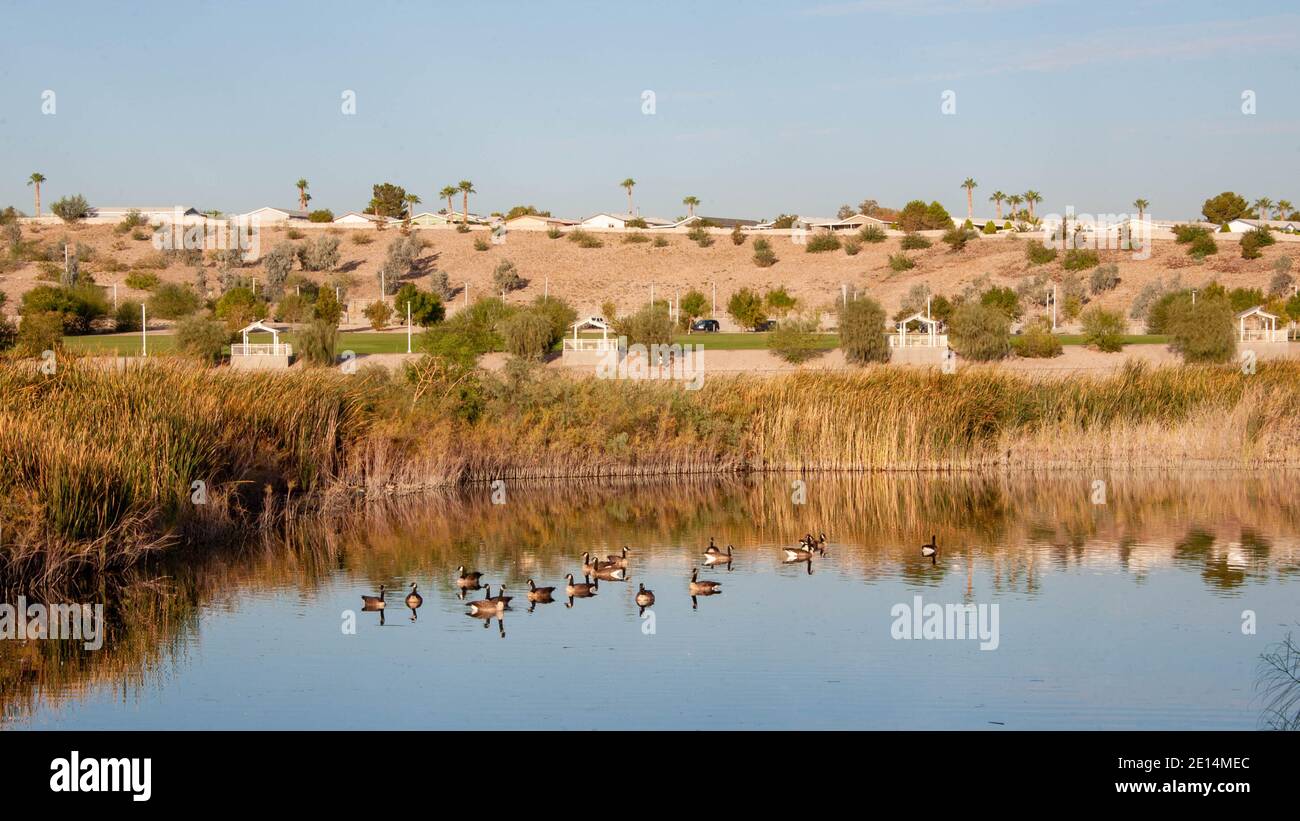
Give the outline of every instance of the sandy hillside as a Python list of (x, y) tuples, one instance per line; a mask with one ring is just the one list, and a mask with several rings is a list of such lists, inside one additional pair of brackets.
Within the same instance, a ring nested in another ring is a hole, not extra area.
[[(484, 230), (463, 234), (447, 230), (418, 230), (428, 243), (413, 280), (424, 287), (432, 270), (445, 271), (456, 288), (467, 282), (471, 299), (491, 291), (492, 269), (502, 260), (512, 260), (529, 285), (509, 298), (527, 300), (542, 293), (548, 279), (550, 293), (570, 301), (583, 314), (599, 312), (602, 303), (612, 299), (622, 312), (648, 301), (652, 283), (659, 298), (696, 287), (709, 296), (716, 282), (720, 316), (730, 293), (742, 287), (762, 289), (783, 285), (808, 308), (825, 307), (838, 298), (843, 283), (873, 295), (892, 313), (913, 284), (927, 283), (935, 293), (952, 294), (986, 273), (994, 283), (1014, 287), (1024, 276), (1045, 272), (1058, 278), (1064, 273), (1059, 263), (1030, 267), (1024, 249), (1033, 239), (1023, 236), (979, 238), (957, 254), (936, 239), (931, 249), (907, 252), (918, 264), (902, 274), (889, 270), (888, 257), (899, 251), (899, 237), (864, 246), (855, 257), (840, 251), (815, 254), (783, 237), (770, 238), (779, 262), (767, 269), (753, 264), (753, 237), (736, 247), (727, 234), (716, 235), (712, 247), (702, 248), (682, 234), (667, 234), (668, 247), (624, 243), (621, 233), (602, 233), (603, 248), (584, 249), (566, 239), (551, 239), (543, 233), (515, 231), (485, 252), (474, 249), (474, 239), (488, 236)], [(1134, 260), (1130, 252), (1100, 251), (1102, 263), (1118, 263), (1121, 281), (1117, 288), (1093, 301), (1126, 310), (1145, 282), (1178, 274), (1187, 285), (1216, 279), (1226, 286), (1267, 287), (1277, 257), (1300, 255), (1300, 244), (1281, 236), (1258, 261), (1241, 260), (1236, 237), (1218, 237), (1219, 253), (1198, 264), (1173, 242), (1156, 240), (1150, 260)], [(111, 225), (23, 225), (24, 237), (49, 244), (69, 237), (94, 249), (93, 259), (85, 264), (100, 284), (119, 283), (119, 299), (145, 297), (121, 284), (129, 271), (149, 268), (165, 280), (193, 282), (193, 269), (176, 265), (158, 271), (152, 242), (114, 234)], [(329, 230), (339, 237), (342, 262), (337, 274), (306, 274), (320, 283), (339, 277), (347, 281), (354, 313), (378, 296), (377, 273), (388, 244), (399, 235), (397, 230), (304, 229), (307, 240)], [(0, 287), (11, 297), (4, 310), (14, 314), (21, 294), (40, 282), (36, 263), (23, 263), (0, 274)], [(285, 228), (265, 229), (261, 249), (287, 240)], [(207, 262), (209, 288), (218, 285), (214, 264)], [(250, 265), (247, 273), (261, 278), (260, 266)], [(357, 235), (371, 237), (370, 244), (356, 244)], [(463, 297), (458, 295), (452, 310), (458, 309)]]

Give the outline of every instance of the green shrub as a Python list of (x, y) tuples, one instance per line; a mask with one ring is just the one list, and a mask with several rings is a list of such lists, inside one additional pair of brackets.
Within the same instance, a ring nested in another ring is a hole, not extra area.
[(888, 263), (890, 268), (896, 272), (901, 272), (915, 268), (915, 262), (904, 253), (898, 253), (890, 256)]
[(540, 360), (550, 349), (554, 342), (554, 337), (552, 323), (546, 315), (533, 310), (521, 310), (512, 314), (501, 323), (501, 331), (506, 351), (519, 358), (530, 360)]
[(889, 352), (885, 326), (886, 314), (878, 302), (868, 297), (859, 297), (839, 306), (838, 320), (840, 344), (847, 362), (860, 365), (876, 362), (889, 362)]
[(743, 245), (747, 237), (738, 223), (733, 229), (730, 236), (734, 246), (739, 246)]
[(825, 350), (818, 345), (818, 321), (815, 317), (783, 319), (768, 338), (768, 348), (783, 360), (792, 364), (799, 364), (821, 355)]
[(764, 268), (773, 266), (777, 261), (777, 258), (768, 239), (760, 237), (755, 239), (753, 245), (754, 250), (753, 261), (756, 266)]
[(979, 299), (980, 304), (995, 308), (1001, 312), (1009, 319), (1017, 319), (1023, 314), (1019, 296), (1013, 289), (1003, 286), (993, 286), (982, 292)]
[(1194, 258), (1199, 259), (1203, 259), (1218, 252), (1217, 244), (1211, 235), (1207, 234), (1203, 234), (1192, 240), (1187, 253)]
[(975, 361), (990, 361), (1004, 359), (1010, 351), (1009, 333), (1011, 320), (1002, 310), (994, 306), (971, 302), (966, 302), (956, 308), (949, 324), (949, 338), (954, 349), (964, 359)]
[(226, 291), (216, 303), (215, 315), (226, 323), (227, 329), (233, 332), (246, 326), (256, 320), (265, 319), (268, 314), (268, 306), (266, 302), (254, 294), (251, 289), (240, 286)]
[(291, 240), (301, 240), (305, 235), (303, 232), (295, 228), (290, 228), (286, 230), (286, 237)]
[(666, 247), (670, 244), (666, 237), (660, 236), (656, 236), (652, 243), (652, 247), (659, 248)]
[(784, 286), (780, 286), (765, 293), (764, 302), (767, 309), (775, 316), (783, 316), (794, 309), (797, 305), (797, 299), (788, 293)]
[(986, 235), (993, 235), (997, 233), (997, 227), (993, 221), (989, 219), (982, 228), (982, 232)]
[(1118, 267), (1115, 263), (1100, 265), (1090, 274), (1089, 287), (1092, 294), (1097, 295), (1115, 288), (1119, 284)]
[(1099, 258), (1096, 252), (1091, 250), (1073, 248), (1066, 251), (1061, 264), (1064, 269), (1070, 271), (1079, 271), (1099, 266)]
[(584, 230), (576, 229), (568, 233), (568, 239), (580, 248), (591, 249), (603, 247), (603, 242), (595, 235)]
[(484, 252), (490, 250), (491, 246), (490, 242), (486, 239), (482, 237), (476, 237), (473, 242), (473, 246), (476, 251)]
[(1169, 304), (1166, 321), (1166, 329), (1171, 338), (1171, 348), (1182, 356), (1186, 363), (1218, 363), (1230, 361), (1236, 352), (1236, 326), (1234, 313), (1227, 298), (1217, 295), (1201, 295), (1193, 305), (1190, 294), (1179, 292)]
[(133, 300), (125, 300), (120, 302), (114, 313), (115, 330), (123, 333), (141, 330), (141, 303)]
[(63, 334), (85, 334), (94, 320), (107, 315), (108, 305), (101, 291), (93, 286), (77, 286), (71, 287), (47, 285), (40, 285), (27, 291), (22, 297), (19, 313), (23, 316), (54, 313), (59, 315), (63, 324)]
[(518, 274), (515, 264), (509, 260), (502, 260), (495, 268), (493, 274), (493, 280), (496, 291), (512, 292), (523, 288), (526, 284), (525, 280)]
[(1262, 256), (1262, 248), (1274, 244), (1276, 241), (1268, 227), (1258, 227), (1244, 234), (1240, 243), (1240, 251), (1243, 259), (1256, 259)]
[(1104, 352), (1118, 352), (1123, 348), (1126, 323), (1120, 313), (1106, 310), (1100, 306), (1093, 306), (1082, 314), (1082, 327), (1085, 344), (1095, 347)]
[(1026, 244), (1026, 255), (1028, 260), (1031, 265), (1040, 265), (1047, 264), (1055, 260), (1057, 256), (1057, 250), (1052, 247), (1046, 246), (1038, 242), (1031, 242)]
[(152, 317), (172, 320), (187, 316), (197, 311), (202, 303), (198, 294), (189, 286), (178, 283), (162, 283), (155, 288), (147, 301), (148, 314)]
[(923, 230), (946, 230), (953, 227), (953, 222), (949, 214), (940, 202), (935, 201), (927, 205), (922, 200), (914, 200), (907, 203), (899, 213), (896, 222), (899, 228), (908, 232)]
[(900, 250), (918, 250), (930, 248), (933, 245), (929, 239), (919, 234), (913, 232), (909, 232), (903, 236), (900, 242)]
[(230, 341), (231, 333), (223, 322), (202, 314), (195, 314), (180, 321), (176, 327), (176, 345), (179, 352), (209, 363), (219, 362), (222, 356), (224, 346)]
[(1022, 334), (1013, 341), (1013, 348), (1019, 356), (1029, 358), (1053, 358), (1062, 354), (1063, 348), (1061, 341), (1051, 330), (1049, 322), (1042, 317), (1027, 325)]
[(1289, 256), (1281, 256), (1273, 264), (1274, 274), (1270, 281), (1269, 290), (1269, 296), (1283, 296), (1290, 292), (1295, 281), (1291, 273), (1292, 261)]
[(336, 269), (340, 261), (339, 242), (338, 238), (334, 236), (320, 236), (305, 243), (297, 249), (297, 256), (302, 269), (309, 271), (330, 271)]
[(697, 225), (689, 230), (687, 234), (688, 238), (696, 243), (702, 248), (711, 246), (713, 243), (713, 237), (703, 226)]
[(732, 294), (728, 301), (728, 313), (742, 328), (752, 328), (767, 318), (764, 299), (757, 292), (747, 288), (742, 288)]
[(1212, 235), (1210, 230), (1204, 226), (1189, 224), (1180, 224), (1175, 226), (1171, 229), (1175, 237), (1175, 241), (1179, 244), (1190, 244), (1198, 238)]
[(856, 256), (861, 250), (861, 242), (856, 239), (850, 237), (843, 240), (843, 248), (847, 256)]
[(838, 236), (829, 232), (822, 232), (814, 235), (808, 239), (805, 247), (806, 253), (820, 253), (841, 249), (841, 242)]
[(621, 241), (625, 244), (646, 243), (651, 242), (651, 237), (639, 231), (626, 234)]
[(341, 319), (343, 311), (343, 307), (336, 296), (334, 289), (326, 288), (319, 293), (313, 308), (314, 318), (328, 323), (337, 326)]
[(549, 239), (558, 239), (564, 236), (564, 232), (557, 227), (553, 226), (547, 230), (546, 234)]
[(88, 216), (90, 208), (88, 203), (82, 195), (77, 194), (59, 199), (51, 206), (51, 212), (66, 222), (74, 222)]
[(379, 331), (388, 326), (393, 313), (392, 309), (385, 301), (375, 301), (366, 307), (363, 313), (369, 321), (373, 330)]
[(126, 276), (125, 281), (125, 285), (129, 288), (137, 290), (151, 290), (159, 284), (160, 280), (157, 274), (151, 271), (134, 271)]
[(62, 349), (65, 322), (63, 314), (53, 311), (24, 313), (18, 331), (16, 343), (18, 352), (22, 355), (32, 357), (41, 356), (44, 351), (57, 351)]
[(334, 213), (329, 209), (318, 209), (310, 212), (308, 216), (308, 220), (313, 223), (331, 223), (334, 219)]
[(952, 228), (945, 232), (941, 240), (949, 245), (951, 252), (958, 252), (964, 249), (967, 243), (977, 237), (977, 234), (972, 230), (968, 228)]
[(439, 297), (431, 291), (420, 290), (414, 283), (406, 283), (398, 290), (393, 299), (394, 313), (398, 322), (405, 324), (408, 314), (408, 304), (411, 323), (427, 328), (444, 320), (445, 309)]
[(288, 293), (276, 303), (273, 316), (276, 321), (296, 323), (306, 321), (313, 316), (314, 307), (308, 296), (295, 293)]
[(881, 226), (873, 225), (867, 225), (860, 230), (857, 236), (861, 242), (866, 243), (877, 244), (883, 242), (887, 239), (886, 231)]
[(671, 344), (674, 332), (674, 327), (665, 303), (646, 304), (634, 313), (618, 322), (619, 333), (627, 336), (629, 343), (646, 345), (659, 344)]
[(316, 319), (295, 333), (293, 342), (295, 354), (298, 358), (310, 365), (319, 366), (328, 366), (334, 364), (336, 356), (337, 336), (337, 325), (322, 319)]
[(374, 241), (374, 237), (370, 234), (359, 231), (354, 231), (351, 235), (351, 239), (354, 244), (363, 246), (370, 244)]

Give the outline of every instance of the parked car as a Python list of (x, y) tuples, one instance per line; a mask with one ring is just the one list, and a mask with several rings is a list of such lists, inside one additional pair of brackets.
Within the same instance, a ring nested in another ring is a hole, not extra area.
[(754, 328), (754, 332), (769, 332), (773, 330), (777, 327), (777, 320), (769, 319), (756, 324)]
[(691, 328), (692, 332), (697, 332), (714, 333), (720, 331), (720, 325), (717, 320), (709, 319), (697, 319), (692, 323)]

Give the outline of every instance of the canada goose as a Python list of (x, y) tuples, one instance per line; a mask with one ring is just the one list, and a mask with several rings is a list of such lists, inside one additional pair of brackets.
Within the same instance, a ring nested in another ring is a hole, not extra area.
[(491, 597), (490, 584), (484, 586), (485, 595), (486, 599), (473, 601), (468, 604), (470, 614), (475, 615), (491, 613), (497, 613), (505, 608), (505, 602), (498, 598)]
[(733, 552), (733, 546), (729, 544), (725, 552), (721, 551), (715, 544), (710, 544), (704, 554), (704, 559), (706, 564), (722, 563), (731, 563)]
[(582, 569), (585, 576), (593, 576), (598, 571), (612, 566), (611, 562), (602, 561), (594, 557), (588, 552), (582, 553), (583, 561)]
[(479, 589), (480, 585), (480, 579), (483, 574), (477, 571), (470, 572), (466, 572), (465, 567), (462, 565), (457, 568), (458, 576), (457, 583), (460, 588), (469, 589)]
[(931, 558), (933, 564), (937, 564), (936, 555), (937, 557), (938, 547), (936, 543), (936, 536), (932, 535), (930, 542), (921, 546), (921, 550), (922, 556)]
[[(814, 555), (812, 549), (806, 546), (788, 547), (782, 549), (786, 561), (802, 561), (809, 560)], [(800, 544), (805, 545), (802, 541)]]
[(597, 589), (597, 585), (592, 583), (575, 583), (573, 574), (571, 573), (566, 575), (566, 594), (570, 599), (580, 597), (588, 597), (596, 595)]
[(385, 596), (386, 586), (381, 584), (379, 588), (379, 596), (374, 596), (362, 595), (363, 605), (363, 610), (367, 611), (382, 610), (386, 607)]
[(599, 567), (591, 574), (594, 579), (609, 581), (626, 581), (626, 570), (621, 567), (616, 567), (605, 565)]
[(711, 595), (720, 592), (721, 583), (716, 581), (698, 579), (698, 568), (693, 568), (689, 588), (692, 596), (699, 595)]
[(422, 604), (423, 600), (418, 591), (418, 587), (416, 583), (412, 583), (410, 593), (406, 596), (405, 601), (406, 605), (412, 612), (411, 620), (414, 621), (416, 618), (416, 611)]
[(655, 595), (653, 591), (646, 589), (642, 582), (639, 586), (639, 590), (635, 598), (636, 604), (642, 608), (652, 606), (655, 602)]
[(625, 545), (620, 554), (612, 554), (608, 556), (606, 564), (610, 566), (625, 568), (627, 567), (627, 557), (630, 549)]
[(555, 587), (537, 587), (532, 579), (528, 580), (529, 591), (527, 595), (528, 602), (541, 602), (543, 603), (552, 601), (552, 597)]
[(505, 595), (506, 587), (503, 583), (500, 587), (500, 591), (498, 595), (494, 597), (485, 593), (486, 599), (502, 602), (503, 607), (509, 604), (513, 597)]

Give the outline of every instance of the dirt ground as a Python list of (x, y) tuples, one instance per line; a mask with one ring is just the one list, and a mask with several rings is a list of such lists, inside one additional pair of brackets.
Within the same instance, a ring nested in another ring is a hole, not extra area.
[[(620, 313), (637, 308), (653, 295), (661, 299), (695, 288), (710, 297), (716, 285), (719, 319), (729, 328), (724, 308), (729, 295), (742, 286), (762, 290), (783, 285), (807, 310), (827, 309), (840, 297), (842, 286), (872, 295), (893, 314), (912, 285), (925, 282), (936, 293), (952, 295), (986, 273), (994, 284), (1014, 286), (1025, 276), (1042, 272), (1060, 278), (1060, 262), (1030, 267), (1024, 251), (1031, 235), (981, 237), (956, 254), (936, 239), (933, 248), (906, 253), (918, 263), (914, 269), (899, 274), (889, 269), (888, 256), (899, 252), (898, 236), (878, 244), (865, 244), (855, 257), (841, 251), (810, 253), (783, 235), (770, 238), (779, 262), (766, 269), (753, 264), (753, 236), (737, 247), (725, 233), (715, 235), (713, 245), (702, 249), (683, 234), (665, 234), (669, 246), (655, 249), (650, 243), (624, 243), (621, 233), (601, 233), (602, 248), (584, 249), (566, 239), (552, 239), (542, 232), (513, 231), (486, 251), (474, 250), (474, 240), (487, 238), (484, 230), (463, 234), (448, 230), (427, 229), (416, 232), (428, 242), (417, 273), (409, 279), (425, 288), (432, 271), (446, 271), (454, 288), (466, 288), (471, 300), (492, 291), (492, 271), (502, 260), (511, 259), (528, 285), (508, 298), (525, 302), (546, 292), (566, 299), (583, 315), (601, 312), (602, 302), (613, 301)], [(1171, 240), (1155, 240), (1151, 259), (1134, 260), (1131, 252), (1100, 251), (1101, 262), (1118, 264), (1120, 284), (1093, 302), (1125, 311), (1146, 282), (1178, 276), (1185, 284), (1200, 284), (1215, 279), (1226, 286), (1267, 287), (1276, 258), (1300, 252), (1290, 237), (1282, 237), (1258, 260), (1241, 260), (1235, 238), (1219, 238), (1219, 253), (1198, 264)], [(83, 264), (100, 284), (118, 283), (118, 299), (140, 299), (148, 295), (124, 287), (127, 272), (144, 268), (155, 253), (151, 241), (116, 235), (110, 225), (23, 225), (24, 237), (51, 244), (66, 237), (91, 247), (95, 255)], [(348, 286), (354, 319), (379, 293), (377, 273), (389, 243), (399, 235), (397, 230), (305, 228), (306, 239), (328, 230), (339, 237), (342, 260), (339, 273), (304, 274), (320, 283), (340, 279)], [(3, 311), (15, 314), (21, 294), (40, 282), (36, 263), (23, 263), (0, 273), (0, 288), (10, 297)], [(194, 282), (194, 269), (177, 265), (156, 271), (164, 281)], [(284, 228), (265, 229), (259, 241), (263, 250), (288, 239)], [(209, 289), (217, 286), (216, 269), (206, 262)], [(448, 306), (454, 313), (466, 301), (464, 290)], [(260, 266), (250, 265), (246, 273), (262, 279)], [(356, 244), (357, 235), (371, 238), (369, 244)]]

